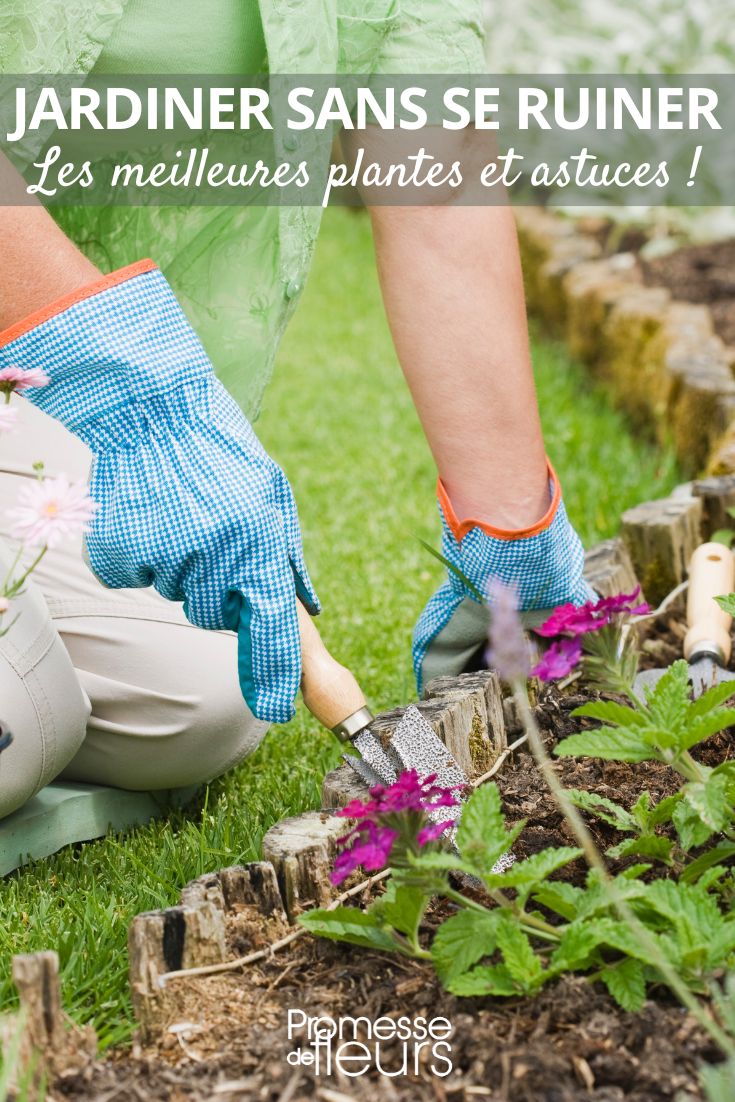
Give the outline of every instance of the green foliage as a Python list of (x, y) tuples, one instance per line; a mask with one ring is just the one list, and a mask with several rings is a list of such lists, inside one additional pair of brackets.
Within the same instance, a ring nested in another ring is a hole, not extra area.
[(419, 538), (419, 542), (426, 551), (427, 551), (449, 571), (453, 574), (468, 591), (479, 603), (485, 603), (485, 596), (469, 578), (457, 565), (445, 556), (426, 540)]
[(389, 951), (401, 948), (400, 940), (391, 935), (389, 923), (381, 921), (378, 911), (364, 912), (358, 908), (341, 906), (328, 911), (313, 910), (305, 912), (300, 918), (301, 924), (312, 933), (328, 939), (341, 941), (371, 949)]
[[(598, 873), (590, 870), (583, 887), (553, 877), (582, 854), (572, 847), (549, 848), (516, 862), (505, 872), (493, 871), (496, 860), (507, 852), (519, 830), (506, 828), (496, 784), (488, 784), (475, 792), (466, 805), (457, 834), (457, 848), (412, 856), (410, 869), (394, 871), (385, 897), (372, 903), (353, 924), (348, 907), (307, 913), (299, 920), (313, 933), (379, 949), (390, 948), (431, 960), (443, 984), (456, 995), (529, 996), (554, 977), (570, 971), (584, 973), (602, 981), (619, 1004), (629, 1011), (641, 1008), (648, 983), (661, 980), (651, 963), (649, 949), (618, 914), (616, 906), (623, 900), (655, 941), (661, 955), (693, 991), (702, 991), (718, 970), (729, 965), (735, 951), (735, 914), (723, 913), (714, 889), (724, 869), (713, 864), (702, 868), (688, 882), (665, 879), (643, 880), (652, 865), (642, 862), (614, 878), (614, 897)], [(633, 835), (634, 850), (670, 863), (672, 842), (652, 830), (688, 805), (671, 797), (654, 807), (645, 793), (629, 812), (612, 801), (576, 790), (569, 793), (575, 804)], [(445, 897), (459, 909), (442, 922), (429, 945), (421, 941), (420, 919), (434, 894)], [(492, 901), (485, 905), (455, 889), (450, 873), (469, 873), (483, 882)], [(550, 910), (557, 918), (552, 924), (544, 917)], [(717, 857), (725, 860), (729, 854), (721, 849)]]
[(478, 961), (493, 954), (497, 946), (498, 924), (502, 916), (501, 910), (474, 910), (464, 909), (447, 919), (438, 929), (431, 947), (431, 955), (438, 975), (445, 984), (449, 985), (457, 978), (469, 972)]
[(735, 617), (735, 594), (729, 594), (716, 597), (715, 599), (722, 609), (730, 615)]
[(587, 684), (598, 689), (625, 694), (634, 683), (639, 663), (639, 656), (633, 633), (622, 634), (617, 623), (612, 623), (599, 630), (585, 634), (582, 640), (584, 654), (582, 668)]
[(646, 982), (644, 965), (639, 961), (629, 957), (601, 970), (599, 976), (612, 996), (625, 1011), (635, 1012), (641, 1009), (645, 1001), (646, 991)]
[(567, 737), (554, 750), (558, 756), (590, 756), (626, 762), (659, 761), (670, 766), (688, 781), (678, 794), (651, 810), (648, 795), (644, 794), (630, 813), (592, 794), (571, 794), (570, 798), (585, 809), (624, 831), (637, 833), (637, 839), (622, 844), (610, 851), (610, 856), (629, 856), (633, 854), (671, 862), (672, 849), (654, 833), (654, 828), (671, 820), (677, 831), (681, 847), (686, 851), (705, 844), (713, 834), (728, 830), (734, 821), (735, 771), (728, 761), (714, 770), (699, 764), (691, 757), (690, 750), (713, 735), (735, 724), (735, 708), (723, 706), (735, 693), (735, 681), (723, 682), (709, 689), (696, 700), (691, 699), (688, 664), (682, 660), (673, 664), (653, 688), (647, 688), (645, 700), (629, 705), (611, 701), (594, 702), (577, 709), (573, 714), (602, 721), (603, 727)]
[(735, 709), (721, 707), (735, 692), (735, 682), (724, 682), (708, 690), (693, 703), (690, 696), (688, 663), (681, 659), (670, 667), (653, 688), (647, 687), (645, 701), (632, 706), (606, 701), (585, 705), (575, 710), (574, 715), (602, 720), (605, 726), (565, 738), (555, 749), (557, 756), (589, 756), (628, 762), (655, 760), (671, 765), (685, 776), (693, 776), (688, 751), (706, 738), (735, 724)]
[(713, 846), (688, 864), (681, 874), (680, 880), (685, 883), (692, 883), (696, 881), (705, 873), (722, 862), (735, 857), (735, 842), (725, 841)]
[(635, 831), (637, 826), (635, 818), (621, 806), (610, 800), (595, 793), (576, 789), (566, 789), (566, 796), (574, 806), (591, 813), (601, 820), (621, 831)]
[(456, 839), (457, 847), (473, 873), (481, 877), (492, 874), (493, 867), (500, 858), (509, 852), (525, 823), (521, 821), (512, 831), (506, 831), (499, 793), (496, 784), (488, 784), (475, 790), (463, 808)]
[(673, 848), (673, 843), (668, 837), (652, 834), (640, 834), (607, 849), (606, 853), (608, 857), (620, 859), (634, 856), (649, 858), (667, 865), (673, 864), (672, 852)]
[[(538, 72), (636, 74), (655, 71), (666, 74), (731, 72), (735, 64), (735, 34), (729, 9), (716, 0), (701, 0), (695, 5), (682, 6), (674, 0), (651, 0), (645, 5), (621, 5), (613, 0), (599, 0), (594, 5), (578, 0), (519, 0), (514, 12), (513, 28), (495, 19), (495, 8), (487, 7), (487, 49), (490, 71), (523, 74)], [(669, 212), (659, 211), (660, 218)]]
[(376, 905), (376, 913), (382, 917), (384, 923), (405, 935), (415, 944), (420, 924), (426, 905), (426, 895), (420, 889), (393, 879)]
[(667, 798), (651, 809), (650, 796), (648, 792), (644, 792), (630, 811), (613, 801), (592, 792), (570, 789), (566, 794), (571, 803), (624, 833), (629, 833), (633, 836), (606, 850), (607, 857), (618, 858), (637, 856), (653, 859), (668, 865), (672, 864), (673, 843), (669, 838), (655, 833), (655, 827), (670, 820), (674, 808), (680, 799), (679, 795)]

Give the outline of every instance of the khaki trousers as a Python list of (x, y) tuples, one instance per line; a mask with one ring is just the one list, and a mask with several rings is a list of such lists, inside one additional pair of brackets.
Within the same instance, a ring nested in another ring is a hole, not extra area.
[[(49, 551), (12, 609), (19, 619), (0, 640), (0, 720), (12, 731), (14, 742), (0, 757), (0, 818), (12, 812), (55, 778), (141, 790), (172, 788), (211, 780), (247, 756), (261, 741), (268, 725), (253, 718), (241, 695), (237, 675), (236, 638), (228, 632), (207, 632), (189, 625), (179, 605), (164, 600), (152, 590), (107, 590), (83, 564), (81, 538)], [(72, 480), (87, 479), (91, 457), (87, 448), (74, 436), (22, 398), (14, 398), (20, 422), (13, 432), (0, 434), (0, 571), (8, 572), (15, 550), (8, 543), (7, 509), (14, 505), (23, 480), (35, 477), (32, 464), (43, 460), (48, 476), (64, 473)]]

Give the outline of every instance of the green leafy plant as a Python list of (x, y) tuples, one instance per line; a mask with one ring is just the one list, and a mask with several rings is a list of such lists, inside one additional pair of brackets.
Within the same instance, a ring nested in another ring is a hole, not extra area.
[[(661, 859), (657, 847), (668, 861), (672, 853), (653, 829), (671, 820), (676, 829), (681, 847), (686, 851), (703, 845), (716, 833), (732, 833), (735, 820), (735, 763), (725, 762), (712, 769), (692, 758), (691, 750), (713, 735), (735, 725), (735, 708), (724, 706), (735, 693), (735, 681), (726, 681), (709, 689), (696, 700), (691, 699), (688, 664), (682, 660), (672, 665), (654, 687), (646, 690), (645, 700), (634, 699), (631, 705), (609, 700), (590, 702), (575, 710), (573, 715), (602, 721), (601, 727), (570, 736), (559, 743), (554, 752), (558, 756), (587, 756), (632, 763), (654, 760), (665, 763), (686, 781), (677, 795), (652, 809), (646, 794), (631, 811), (607, 809), (610, 817), (617, 816), (617, 828), (637, 835), (639, 849), (634, 842), (627, 848), (628, 852)], [(586, 809), (600, 816), (604, 806), (599, 797), (591, 796)]]
[(674, 843), (670, 838), (656, 832), (656, 828), (670, 821), (674, 809), (681, 798), (680, 794), (667, 797), (652, 807), (649, 792), (643, 792), (630, 811), (611, 800), (592, 792), (570, 789), (565, 793), (574, 806), (589, 813), (630, 837), (606, 850), (606, 856), (613, 858), (623, 858), (636, 856), (661, 862), (669, 866), (674, 864)]
[(719, 605), (730, 615), (735, 615), (735, 593), (721, 596), (715, 598)]
[[(602, 981), (619, 1004), (629, 1011), (641, 1007), (649, 984), (662, 980), (645, 947), (618, 915), (596, 870), (590, 870), (582, 887), (554, 877), (583, 854), (580, 847), (552, 847), (500, 869), (525, 823), (506, 827), (497, 786), (489, 784), (476, 790), (465, 805), (456, 833), (456, 846), (410, 846), (392, 855), (391, 876), (385, 893), (363, 910), (354, 907), (309, 911), (299, 921), (314, 934), (382, 951), (395, 951), (432, 962), (443, 984), (456, 995), (527, 996), (564, 972), (581, 972)], [(703, 991), (716, 970), (731, 964), (735, 950), (735, 915), (723, 915), (709, 884), (686, 884), (665, 880), (643, 881), (640, 876), (652, 866), (642, 862), (615, 877), (615, 894), (625, 900), (656, 941), (660, 951), (692, 991)], [(430, 943), (421, 934), (422, 920), (430, 903), (440, 897), (452, 907)], [(464, 875), (483, 885), (488, 902), (482, 902), (454, 886)], [(597, 807), (619, 822), (619, 811)], [(637, 815), (649, 826), (641, 805)]]

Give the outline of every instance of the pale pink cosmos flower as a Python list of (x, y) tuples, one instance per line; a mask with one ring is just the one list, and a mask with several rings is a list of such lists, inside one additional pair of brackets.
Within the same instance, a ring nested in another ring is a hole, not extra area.
[(16, 408), (5, 403), (0, 405), (0, 432), (11, 431), (14, 427), (17, 421), (18, 412)]
[(16, 366), (10, 365), (0, 369), (0, 392), (4, 393), (21, 392), (27, 389), (45, 386), (51, 381), (49, 376), (40, 368), (23, 369)]
[(10, 607), (10, 602), (8, 598), (4, 595), (0, 595), (0, 617), (8, 611)]
[(48, 478), (30, 483), (21, 490), (16, 508), (7, 511), (12, 524), (11, 536), (30, 546), (46, 546), (53, 548), (65, 538), (77, 535), (86, 528), (98, 506), (89, 496), (84, 482), (71, 482), (64, 474), (54, 478)]

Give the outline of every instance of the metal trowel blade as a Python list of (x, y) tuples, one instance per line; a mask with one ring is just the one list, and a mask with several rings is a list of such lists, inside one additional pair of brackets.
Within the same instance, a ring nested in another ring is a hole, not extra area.
[[(690, 681), (692, 685), (692, 695), (695, 700), (713, 686), (725, 680), (735, 680), (735, 674), (721, 666), (712, 657), (704, 656), (689, 664)], [(667, 672), (666, 668), (642, 671), (636, 677), (634, 686), (637, 694), (641, 700), (645, 701), (645, 688), (653, 689), (663, 675)]]
[(362, 761), (347, 755), (346, 760), (359, 775), (368, 783), (375, 777), (383, 784), (392, 784), (403, 770), (415, 769), (421, 777), (436, 773), (438, 784), (450, 788), (464, 787), (468, 783), (465, 774), (453, 759), (448, 749), (415, 706), (410, 706), (405, 712), (388, 742), (384, 744), (372, 733), (369, 727), (362, 731), (353, 740), (353, 746), (359, 751)]
[(395, 782), (401, 767), (396, 755), (387, 753), (369, 727), (359, 733), (352, 741), (353, 746), (359, 751), (361, 758), (357, 759), (350, 755), (346, 757), (347, 761), (358, 774), (371, 786), (378, 783), (389, 785)]
[(692, 687), (692, 693), (694, 700), (700, 696), (715, 685), (725, 681), (735, 680), (735, 673), (720, 666), (713, 658), (705, 656), (690, 664), (689, 668)]

